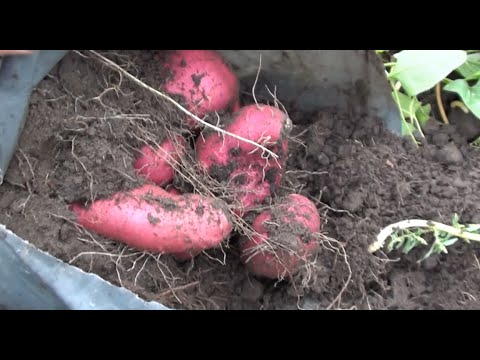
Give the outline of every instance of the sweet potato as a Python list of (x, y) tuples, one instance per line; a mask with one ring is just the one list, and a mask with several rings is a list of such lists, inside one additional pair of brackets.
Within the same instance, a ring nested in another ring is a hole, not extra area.
[[(239, 107), (239, 82), (235, 74), (219, 53), (209, 50), (178, 50), (168, 52), (164, 64), (170, 76), (164, 85), (164, 90), (169, 94), (181, 96), (188, 110), (195, 114), (200, 118), (214, 112), (227, 112), (236, 111)], [(188, 125), (194, 129), (200, 126), (194, 119), (188, 119)], [(160, 54), (165, 57), (165, 53)]]
[(176, 254), (181, 253), (198, 253), (205, 249), (216, 247), (229, 236), (233, 227), (227, 206), (223, 201), (194, 194), (176, 195), (171, 194), (159, 187), (152, 185), (145, 185), (129, 192), (118, 193), (108, 199), (97, 200), (86, 208), (78, 204), (73, 204), (70, 209), (76, 214), (77, 222), (87, 229), (109, 238), (126, 244), (137, 249), (160, 253)]
[(250, 272), (258, 276), (273, 279), (283, 278), (293, 276), (304, 262), (318, 249), (318, 242), (315, 238), (315, 233), (320, 232), (321, 220), (315, 205), (303, 195), (292, 194), (282, 198), (278, 198), (272, 210), (267, 210), (258, 215), (252, 223), (252, 227), (258, 234), (249, 239), (243, 239), (241, 246), (241, 257), (242, 261)]
[(231, 185), (235, 192), (232, 200), (239, 203), (237, 211), (245, 213), (255, 205), (260, 204), (274, 192), (281, 182), (288, 151), (288, 145), (287, 136), (291, 128), (291, 121), (285, 113), (275, 107), (255, 104), (243, 107), (234, 116), (225, 128), (226, 131), (264, 146), (278, 155), (278, 159), (267, 158), (265, 153), (254, 145), (245, 142), (230, 136), (224, 136), (214, 132), (207, 131), (198, 138), (196, 145), (197, 160), (201, 167), (214, 178), (221, 182), (225, 182)]
[(155, 151), (151, 146), (145, 145), (140, 149), (140, 153), (134, 163), (134, 167), (137, 171), (137, 173), (145, 177), (159, 186), (164, 186), (174, 181), (175, 171), (172, 165), (174, 161), (179, 161), (182, 154), (185, 150), (186, 142), (182, 136), (175, 136), (176, 144), (169, 138), (165, 139)]
[(169, 194), (179, 196), (182, 194), (175, 186), (167, 186), (165, 189)]
[[(186, 252), (174, 253), (171, 254), (175, 259), (182, 262), (187, 261), (192, 259), (201, 253), (203, 249), (198, 249), (200, 250), (191, 250)], [(180, 190), (175, 187), (171, 185), (169, 185), (165, 190), (170, 194), (176, 196), (181, 196), (182, 194)]]
[[(263, 181), (263, 172), (255, 163), (254, 166), (249, 169), (245, 167), (235, 169), (230, 176), (230, 192), (235, 201), (235, 205), (233, 209), (236, 214), (243, 217), (250, 209), (259, 204), (264, 200), (271, 196), (271, 184), (267, 181)], [(277, 183), (275, 180), (274, 184), (276, 187)]]

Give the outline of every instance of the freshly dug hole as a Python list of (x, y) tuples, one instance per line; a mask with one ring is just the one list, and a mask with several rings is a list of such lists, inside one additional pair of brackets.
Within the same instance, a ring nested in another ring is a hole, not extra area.
[[(170, 257), (142, 253), (78, 229), (72, 224), (67, 199), (98, 197), (141, 185), (141, 179), (125, 169), (122, 156), (133, 158), (137, 139), (130, 135), (140, 124), (161, 139), (170, 123), (178, 120), (177, 111), (124, 79), (120, 87), (109, 91), (101, 97), (103, 105), (97, 100), (91, 100), (119, 81), (118, 75), (95, 62), (72, 53), (67, 56), (40, 85), (33, 95), (28, 119), (5, 183), (0, 188), (0, 222), (39, 248), (86, 271), (94, 272), (112, 283), (126, 287), (148, 300), (154, 300), (175, 308), (202, 309), (282, 309), (311, 308), (438, 309), (479, 308), (480, 290), (480, 271), (475, 264), (480, 254), (477, 246), (455, 245), (447, 256), (436, 257), (424, 265), (416, 266), (417, 252), (396, 263), (388, 263), (368, 254), (366, 249), (381, 228), (395, 221), (416, 217), (448, 222), (455, 211), (463, 221), (480, 223), (480, 160), (478, 152), (469, 147), (453, 126), (427, 130), (429, 144), (419, 150), (387, 133), (376, 119), (352, 118), (342, 113), (304, 114), (292, 104), (287, 104), (290, 117), (296, 125), (290, 139), (290, 153), (282, 187), (284, 194), (295, 192), (308, 196), (315, 202), (324, 220), (322, 231), (328, 238), (322, 240), (314, 274), (305, 274), (308, 284), (297, 278), (293, 285), (255, 279), (241, 264), (235, 238), (228, 248), (218, 249), (199, 256), (193, 262), (179, 263)], [(120, 64), (149, 85), (156, 87), (163, 82), (151, 51), (129, 51), (107, 56)], [(120, 114), (148, 114), (153, 120), (164, 119), (152, 127), (148, 119), (127, 121), (107, 117)], [(463, 155), (453, 163), (446, 155), (446, 147), (454, 147)], [(79, 158), (95, 181), (91, 189), (89, 176), (75, 157)], [(73, 121), (65, 131), (66, 120), (75, 118), (85, 122), (87, 126)], [(348, 255), (346, 263), (341, 251), (342, 245)], [(86, 127), (76, 136), (74, 130)], [(71, 153), (73, 137), (75, 158)], [(62, 142), (57, 133), (69, 141)]]

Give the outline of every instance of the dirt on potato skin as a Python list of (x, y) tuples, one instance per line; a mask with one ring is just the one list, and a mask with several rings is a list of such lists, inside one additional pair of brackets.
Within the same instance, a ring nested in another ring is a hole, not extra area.
[[(108, 91), (98, 100), (92, 100), (120, 81), (118, 75), (92, 60), (70, 53), (34, 91), (26, 125), (4, 183), (0, 188), (0, 223), (41, 249), (86, 271), (95, 273), (113, 284), (126, 287), (148, 300), (155, 300), (173, 308), (192, 309), (295, 309), (299, 308), (414, 309), (479, 309), (480, 289), (479, 246), (459, 242), (449, 248), (449, 254), (436, 256), (420, 264), (416, 262), (428, 248), (417, 250), (406, 256), (390, 253), (391, 262), (383, 254), (371, 255), (366, 250), (382, 227), (411, 217), (448, 222), (456, 212), (463, 223), (480, 223), (480, 156), (452, 126), (434, 126), (426, 130), (427, 142), (418, 149), (407, 139), (399, 139), (385, 131), (377, 119), (354, 118), (334, 113), (308, 114), (289, 112), (295, 127), (289, 145), (289, 156), (282, 189), (284, 194), (296, 192), (309, 197), (315, 202), (322, 216), (322, 233), (333, 241), (325, 241), (318, 254), (317, 267), (305, 285), (300, 277), (294, 284), (254, 278), (239, 261), (238, 236), (233, 235), (229, 244), (196, 257), (193, 262), (178, 262), (171, 257), (143, 254), (97, 235), (80, 231), (73, 224), (74, 219), (68, 208), (69, 201), (103, 197), (141, 185), (144, 181), (135, 176), (131, 166), (139, 141), (132, 135), (147, 129), (159, 142), (166, 134), (164, 124), (178, 122), (181, 116), (151, 95), (124, 79), (119, 88)], [(107, 56), (121, 65), (153, 87), (160, 87), (163, 78), (153, 51), (129, 51)], [(151, 117), (112, 118), (123, 114), (147, 114)], [(77, 157), (95, 180), (91, 188), (89, 176)], [(340, 245), (346, 250), (347, 262), (343, 258)]]
[(313, 229), (310, 224), (312, 220), (311, 216), (314, 216), (304, 203), (300, 207), (296, 207), (296, 199), (285, 196), (283, 197), (276, 197), (274, 203), (270, 205), (268, 212), (270, 220), (263, 225), (268, 235), (268, 240), (273, 248), (279, 249), (283, 248), (289, 251), (301, 254), (304, 246), (309, 244), (312, 241), (316, 241), (315, 236), (319, 229)]

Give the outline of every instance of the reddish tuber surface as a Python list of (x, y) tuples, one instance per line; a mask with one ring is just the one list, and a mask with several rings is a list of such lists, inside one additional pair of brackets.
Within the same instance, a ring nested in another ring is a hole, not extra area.
[(320, 232), (321, 220), (315, 205), (304, 196), (296, 194), (277, 199), (274, 209), (263, 212), (254, 219), (252, 227), (259, 235), (245, 240), (241, 245), (241, 259), (251, 273), (258, 276), (273, 279), (289, 277), (295, 274), (303, 263), (318, 249), (318, 244), (313, 235)]
[(288, 152), (288, 145), (287, 136), (291, 127), (291, 121), (285, 113), (275, 107), (255, 104), (243, 107), (233, 117), (232, 121), (226, 126), (225, 130), (241, 137), (255, 142), (269, 149), (278, 155), (278, 159), (267, 158), (261, 150), (253, 145), (234, 138), (230, 136), (224, 136), (217, 133), (208, 133), (198, 138), (196, 145), (197, 160), (202, 168), (213, 177), (220, 181), (224, 181), (233, 186), (235, 192), (233, 201), (238, 203), (237, 213), (244, 214), (256, 205), (264, 202), (267, 198), (272, 196), (274, 192), (281, 182)]
[(182, 253), (198, 253), (205, 249), (216, 247), (229, 236), (233, 228), (228, 208), (223, 201), (193, 194), (173, 195), (155, 185), (145, 185), (130, 192), (118, 193), (109, 199), (95, 201), (87, 209), (78, 204), (71, 205), (71, 210), (76, 214), (78, 223), (86, 228), (108, 238), (121, 242), (138, 249), (159, 253), (177, 254)]
[[(176, 260), (182, 262), (191, 260), (202, 252), (202, 250), (194, 250), (185, 252), (177, 253), (172, 253), (172, 254)], [(176, 196), (181, 196), (182, 194), (180, 190), (175, 187), (171, 185), (164, 189), (170, 194)]]
[(174, 161), (179, 161), (182, 155), (185, 150), (186, 142), (182, 136), (175, 136), (176, 144), (169, 138), (165, 139), (159, 147), (154, 151), (152, 147), (145, 145), (140, 149), (140, 153), (134, 163), (134, 167), (137, 171), (138, 174), (145, 177), (159, 186), (163, 186), (173, 182), (175, 175), (175, 171), (173, 165), (172, 165)]
[[(168, 80), (164, 85), (164, 90), (169, 94), (182, 96), (188, 110), (201, 118), (206, 115), (216, 112), (230, 112), (238, 110), (239, 106), (239, 82), (235, 74), (219, 53), (211, 50), (175, 50), (168, 52), (164, 65), (171, 75)], [(193, 119), (189, 119), (188, 123), (190, 127), (196, 128), (200, 125)]]

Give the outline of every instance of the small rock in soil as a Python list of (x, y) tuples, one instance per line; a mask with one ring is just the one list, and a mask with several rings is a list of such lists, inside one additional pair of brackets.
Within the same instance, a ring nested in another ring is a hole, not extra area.
[(330, 160), (328, 156), (324, 153), (320, 153), (317, 157), (317, 159), (320, 165), (324, 166), (328, 166), (330, 164)]
[(471, 222), (475, 224), (480, 224), (480, 213), (476, 213), (478, 214), (473, 214), (471, 218), (472, 219)]
[(438, 152), (437, 151), (436, 157), (438, 161), (447, 164), (457, 164), (462, 163), (464, 159), (463, 155), (456, 145), (454, 143), (450, 143), (442, 147)]
[(436, 257), (429, 257), (423, 261), (423, 268), (428, 271), (433, 270), (438, 264), (438, 258)]
[(447, 134), (443, 133), (435, 133), (432, 138), (433, 143), (438, 146), (446, 146), (449, 140), (449, 136)]
[(461, 109), (457, 108), (453, 108), (448, 116), (451, 124), (455, 125), (457, 132), (462, 136), (468, 141), (472, 141), (476, 139), (480, 134), (480, 123), (476, 117), (471, 113), (465, 114)]
[(357, 192), (351, 191), (346, 197), (343, 201), (342, 206), (344, 209), (350, 212), (355, 212), (359, 209), (360, 209), (363, 204), (365, 196), (365, 195), (359, 192)]
[(0, 198), (0, 208), (5, 208), (9, 206), (15, 199), (17, 195), (13, 192), (8, 192), (1, 197)]
[(319, 301), (310, 297), (306, 297), (303, 302), (302, 306), (300, 307), (304, 310), (318, 310), (320, 309), (320, 305)]
[(244, 282), (242, 288), (242, 293), (241, 295), (243, 299), (248, 301), (255, 302), (259, 301), (262, 297), (263, 296), (264, 288), (263, 284), (258, 281), (258, 280), (251, 278), (247, 278)]

